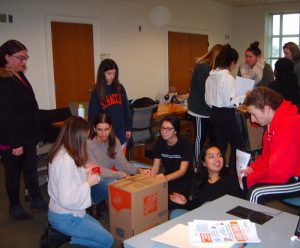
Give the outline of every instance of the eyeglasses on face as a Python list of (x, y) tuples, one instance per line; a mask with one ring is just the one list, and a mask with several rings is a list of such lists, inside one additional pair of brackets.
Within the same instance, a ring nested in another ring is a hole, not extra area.
[(169, 132), (173, 130), (175, 128), (169, 127), (161, 127), (160, 129), (161, 133), (162, 131), (166, 131)]
[(29, 58), (29, 56), (17, 56), (13, 55), (11, 56), (17, 59), (21, 62), (27, 62), (27, 61)]

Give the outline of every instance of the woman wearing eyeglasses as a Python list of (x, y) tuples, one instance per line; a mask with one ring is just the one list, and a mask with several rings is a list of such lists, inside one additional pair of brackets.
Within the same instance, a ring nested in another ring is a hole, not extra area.
[[(192, 148), (188, 140), (180, 135), (180, 120), (175, 117), (171, 116), (163, 119), (160, 130), (161, 137), (156, 144), (154, 151), (154, 161), (152, 169), (148, 171), (143, 169), (142, 174), (148, 174), (152, 175), (156, 177), (161, 177), (165, 178), (168, 182), (168, 188), (169, 194), (175, 192), (188, 196), (190, 192), (192, 184), (191, 183), (194, 173), (192, 163), (193, 153)], [(173, 202), (169, 201), (169, 209), (178, 208), (177, 204)], [(162, 164), (165, 170), (163, 173), (159, 173), (160, 165)]]
[(20, 202), (19, 192), (20, 188), (20, 179), (22, 172), (26, 188), (28, 189), (31, 197), (31, 210), (47, 210), (47, 205), (43, 199), (39, 188), (37, 170), (36, 145), (40, 136), (39, 129), (39, 118), (38, 105), (32, 88), (24, 73), (29, 56), (26, 48), (23, 44), (15, 40), (9, 40), (0, 46), (0, 106), (1, 110), (0, 121), (0, 154), (4, 165), (6, 190), (9, 198), (9, 214), (14, 218), (20, 220), (30, 219), (34, 217), (24, 210)]

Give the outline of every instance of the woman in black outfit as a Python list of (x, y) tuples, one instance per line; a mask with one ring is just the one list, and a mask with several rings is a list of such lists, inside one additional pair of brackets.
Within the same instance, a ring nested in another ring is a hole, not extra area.
[(31, 206), (31, 210), (47, 210), (47, 205), (43, 199), (39, 188), (37, 170), (36, 145), (40, 137), (39, 126), (38, 105), (32, 88), (29, 82), (23, 73), (26, 68), (26, 63), (29, 57), (26, 47), (18, 41), (14, 40), (9, 40), (0, 46), (0, 106), (1, 110), (0, 121), (0, 152), (5, 171), (5, 184), (9, 200), (9, 213), (13, 218), (21, 220), (34, 218), (33, 216), (22, 208), (19, 195), (20, 187), (20, 179), (22, 171), (26, 188), (28, 189), (32, 199)]
[(194, 179), (193, 188), (191, 191), (191, 196), (188, 198), (183, 195), (176, 192), (170, 195), (170, 200), (180, 205), (181, 205), (181, 210), (174, 210), (175, 212), (171, 213), (171, 216), (177, 216), (187, 211), (182, 211), (182, 209), (191, 210), (200, 206), (206, 202), (215, 200), (216, 199), (227, 194), (238, 197), (244, 198), (244, 192), (240, 189), (237, 178), (236, 176), (231, 174), (228, 169), (224, 165), (224, 161), (222, 153), (220, 148), (214, 145), (208, 145), (201, 153), (201, 161), (199, 161), (198, 170)]

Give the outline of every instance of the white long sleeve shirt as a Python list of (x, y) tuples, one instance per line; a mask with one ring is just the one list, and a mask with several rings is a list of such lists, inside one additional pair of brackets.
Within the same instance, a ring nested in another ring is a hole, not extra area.
[(68, 153), (63, 147), (56, 155), (52, 162), (49, 165), (49, 172), (48, 193), (50, 197), (49, 210), (56, 213), (61, 214), (73, 214), (74, 216), (83, 217), (85, 214), (85, 209), (89, 207), (91, 204), (90, 185), (86, 182), (87, 174), (86, 170), (82, 167), (77, 167), (74, 161)]
[(244, 102), (245, 95), (240, 96), (236, 96), (235, 80), (234, 78), (227, 69), (218, 69), (211, 70), (209, 76), (206, 81), (205, 90), (205, 100), (207, 104), (211, 107), (213, 106), (221, 108), (225, 107), (228, 108), (234, 108), (238, 106)]

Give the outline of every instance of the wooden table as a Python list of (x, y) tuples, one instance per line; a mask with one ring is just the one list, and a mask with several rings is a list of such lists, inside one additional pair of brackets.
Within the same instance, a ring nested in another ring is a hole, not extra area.
[(171, 116), (173, 115), (178, 116), (185, 115), (183, 114), (187, 113), (187, 107), (181, 104), (178, 104), (170, 103), (168, 104), (160, 104), (159, 103), (157, 112), (154, 113), (153, 118), (155, 119), (159, 119), (167, 116)]
[[(170, 103), (168, 104), (160, 104), (159, 103), (157, 112), (154, 113), (153, 118), (155, 120), (163, 118), (167, 116), (173, 116), (171, 115), (177, 116), (181, 116), (187, 113), (187, 107), (183, 105), (179, 104)], [(64, 121), (58, 121), (60, 122), (56, 122), (52, 123), (52, 126), (58, 127), (62, 127), (64, 123)]]

